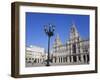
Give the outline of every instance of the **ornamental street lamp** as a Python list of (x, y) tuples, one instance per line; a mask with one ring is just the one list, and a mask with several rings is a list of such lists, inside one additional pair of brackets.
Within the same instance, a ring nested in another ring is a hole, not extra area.
[(54, 25), (50, 24), (46, 25), (44, 25), (44, 30), (46, 34), (48, 37), (48, 50), (47, 61), (46, 59), (47, 63), (46, 66), (50, 66), (49, 61), (50, 63), (50, 38), (54, 35), (55, 27)]

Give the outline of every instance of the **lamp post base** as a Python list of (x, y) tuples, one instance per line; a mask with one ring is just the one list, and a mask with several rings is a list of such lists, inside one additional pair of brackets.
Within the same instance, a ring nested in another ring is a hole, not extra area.
[(50, 59), (45, 60), (47, 61), (47, 62), (46, 66), (50, 66), (50, 62), (49, 64)]
[(46, 64), (46, 66), (50, 66), (50, 64)]

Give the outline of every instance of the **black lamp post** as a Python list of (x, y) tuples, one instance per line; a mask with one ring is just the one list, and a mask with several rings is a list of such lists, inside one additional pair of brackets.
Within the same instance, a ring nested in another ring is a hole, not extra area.
[(44, 26), (44, 30), (46, 34), (48, 37), (48, 51), (47, 62), (46, 66), (50, 66), (49, 61), (50, 63), (50, 39), (54, 34), (55, 26), (51, 24), (46, 25)]

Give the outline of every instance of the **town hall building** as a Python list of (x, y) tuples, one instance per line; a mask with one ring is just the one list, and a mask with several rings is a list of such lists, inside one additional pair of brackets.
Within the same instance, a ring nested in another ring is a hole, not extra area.
[(76, 25), (74, 24), (72, 24), (70, 31), (69, 40), (65, 42), (67, 43), (63, 44), (60, 39), (59, 35), (57, 35), (55, 41), (54, 42), (52, 54), (53, 63), (56, 64), (61, 64), (59, 65), (64, 64), (88, 64), (89, 62), (89, 39), (82, 39), (77, 29), (76, 30)]

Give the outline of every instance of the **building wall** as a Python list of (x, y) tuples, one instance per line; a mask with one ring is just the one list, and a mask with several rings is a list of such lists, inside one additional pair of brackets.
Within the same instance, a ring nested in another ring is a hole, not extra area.
[(53, 54), (52, 58), (54, 63), (56, 64), (60, 63), (61, 65), (61, 63), (70, 64), (88, 64), (89, 62), (89, 39), (85, 39), (85, 40), (81, 38), (81, 37), (77, 29), (76, 28), (75, 24), (72, 24), (70, 32), (69, 41), (68, 39), (67, 43), (63, 44), (62, 43), (60, 39), (60, 36), (59, 38), (57, 34), (57, 36), (54, 43), (53, 49), (53, 53), (51, 54)]
[(28, 66), (36, 64), (40, 64), (45, 60), (46, 56), (44, 50), (45, 49), (40, 47), (34, 46), (29, 46), (31, 47), (26, 47), (26, 53), (25, 57), (26, 61), (25, 59), (26, 63), (26, 66)]

